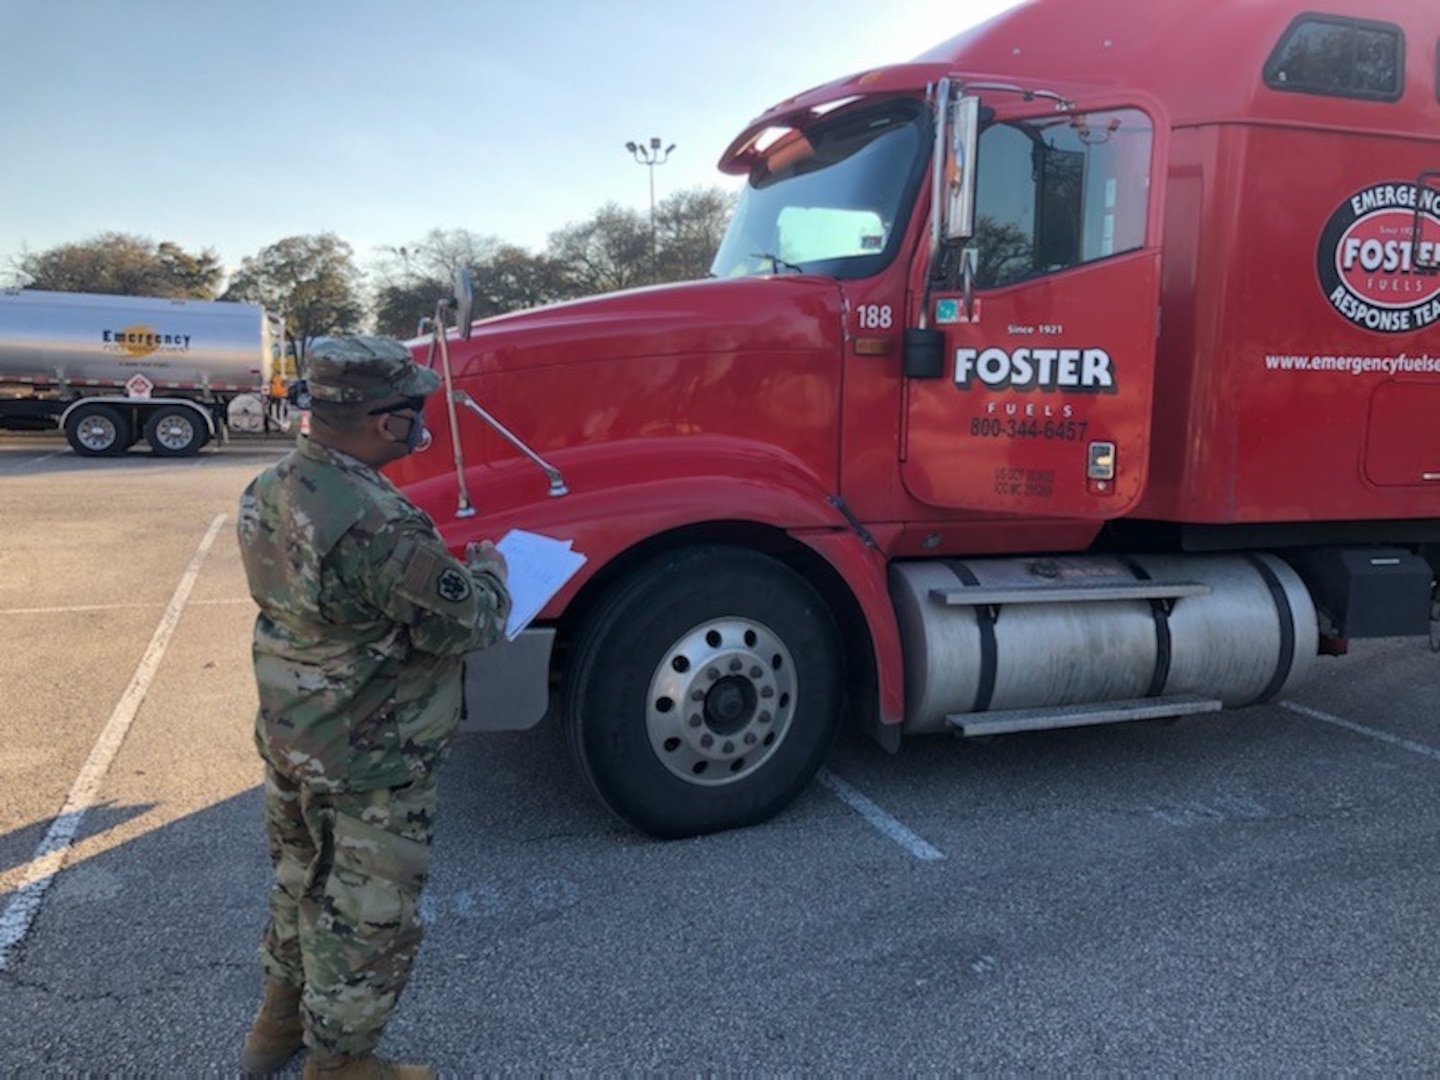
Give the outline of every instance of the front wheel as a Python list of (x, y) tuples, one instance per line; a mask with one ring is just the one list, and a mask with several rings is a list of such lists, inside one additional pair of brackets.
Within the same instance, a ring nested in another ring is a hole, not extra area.
[(843, 699), (843, 657), (834, 621), (815, 590), (799, 575), (770, 558), (737, 549), (712, 547), (670, 554), (633, 574), (602, 601), (578, 634), (567, 681), (565, 715), (576, 760), (595, 791), (614, 812), (643, 831), (665, 838), (690, 836), (763, 822), (788, 805), (812, 778), (832, 740)]

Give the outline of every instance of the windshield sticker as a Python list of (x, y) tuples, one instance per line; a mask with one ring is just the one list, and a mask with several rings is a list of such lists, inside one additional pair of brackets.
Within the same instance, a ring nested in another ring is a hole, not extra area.
[[(1321, 236), (1317, 256), (1319, 281), (1332, 308), (1353, 324), (1382, 333), (1409, 333), (1440, 321), (1440, 277), (1421, 268), (1435, 265), (1440, 253), (1440, 192), (1408, 182), (1383, 182), (1358, 191), (1334, 211)], [(1423, 223), (1423, 236), (1415, 238), (1417, 215)]]
[(1011, 350), (993, 347), (984, 349), (958, 348), (955, 355), (955, 382), (958, 388), (969, 389), (978, 381), (983, 389), (996, 390), (1114, 394), (1118, 392), (1112, 358), (1103, 348), (1043, 348), (1022, 347)]

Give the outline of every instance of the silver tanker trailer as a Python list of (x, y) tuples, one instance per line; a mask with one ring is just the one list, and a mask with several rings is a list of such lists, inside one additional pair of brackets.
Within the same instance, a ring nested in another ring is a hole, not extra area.
[(256, 304), (36, 291), (0, 290), (0, 429), (62, 428), (76, 454), (94, 456), (122, 453), (143, 437), (157, 455), (188, 456), (225, 431), (263, 431), (268, 421), (263, 394), (284, 355), (283, 323)]

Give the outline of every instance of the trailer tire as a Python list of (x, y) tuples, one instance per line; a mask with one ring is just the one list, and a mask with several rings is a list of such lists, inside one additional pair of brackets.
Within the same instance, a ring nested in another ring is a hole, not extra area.
[(65, 421), (65, 434), (70, 445), (77, 454), (90, 457), (107, 456), (124, 453), (134, 441), (130, 422), (120, 411), (108, 405), (84, 404), (74, 408)]
[(789, 804), (812, 779), (833, 739), (843, 701), (843, 653), (835, 624), (819, 595), (801, 576), (773, 559), (735, 548), (707, 547), (672, 553), (631, 574), (598, 604), (578, 634), (568, 670), (564, 714), (572, 751), (591, 788), (612, 811), (644, 832), (663, 838), (687, 837), (766, 821)]
[(167, 406), (159, 409), (151, 416), (145, 426), (145, 437), (153, 452), (158, 456), (175, 457), (189, 456), (199, 451), (208, 440), (208, 429), (202, 418), (193, 410), (182, 406)]

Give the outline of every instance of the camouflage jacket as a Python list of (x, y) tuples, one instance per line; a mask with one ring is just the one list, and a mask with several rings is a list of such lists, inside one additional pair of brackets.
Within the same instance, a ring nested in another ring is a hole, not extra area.
[(487, 563), (464, 564), (449, 554), (432, 521), (374, 469), (347, 455), (301, 436), (294, 451), (255, 478), (241, 497), (238, 527), (240, 548), (252, 597), (261, 608), (254, 627), (253, 655), (260, 703), (255, 736), (261, 756), (277, 770), (323, 793), (403, 786), (434, 768), (450, 741), (460, 719), (462, 654), (498, 641), (503, 632), (511, 601), (496, 567)]

